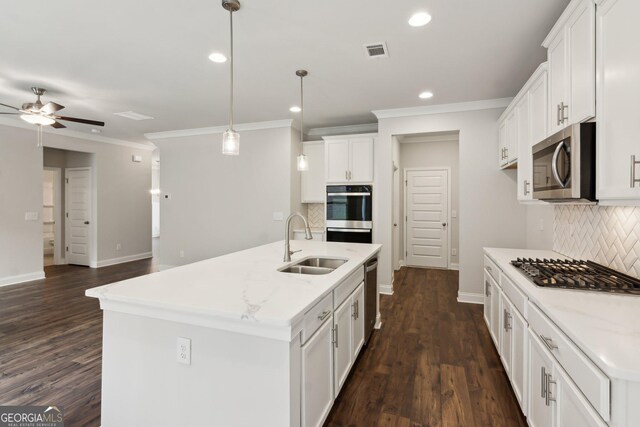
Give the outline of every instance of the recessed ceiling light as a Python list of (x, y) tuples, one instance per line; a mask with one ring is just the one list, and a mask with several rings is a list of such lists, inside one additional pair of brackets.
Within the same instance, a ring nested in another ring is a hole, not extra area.
[(209, 59), (214, 62), (219, 63), (223, 63), (227, 61), (227, 57), (221, 53), (214, 52), (209, 55)]
[(434, 96), (432, 92), (428, 91), (426, 91), (419, 94), (419, 98), (424, 99), (428, 99), (433, 97)]
[(301, 110), (302, 109), (298, 106), (292, 106), (289, 110), (294, 113), (299, 113)]
[(419, 27), (423, 26), (427, 24), (431, 21), (432, 17), (428, 13), (424, 12), (418, 12), (420, 13), (416, 13), (411, 16), (408, 22), (411, 26), (415, 27)]

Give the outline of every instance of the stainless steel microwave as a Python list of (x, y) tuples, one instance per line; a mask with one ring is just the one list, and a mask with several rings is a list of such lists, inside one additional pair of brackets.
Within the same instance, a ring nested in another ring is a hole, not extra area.
[(596, 151), (595, 140), (595, 123), (582, 123), (569, 126), (541, 142), (533, 146), (533, 198), (550, 202), (595, 202)]

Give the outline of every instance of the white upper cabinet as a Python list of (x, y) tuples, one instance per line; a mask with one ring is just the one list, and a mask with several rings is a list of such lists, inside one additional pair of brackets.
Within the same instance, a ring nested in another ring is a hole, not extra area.
[(515, 108), (517, 124), (518, 172), (517, 171), (518, 181), (517, 193), (519, 201), (533, 201), (532, 192), (533, 171), (532, 158), (532, 146), (546, 138), (548, 117), (547, 110), (547, 63), (543, 63), (537, 69), (521, 91), (517, 98)]
[(370, 134), (364, 135), (355, 135), (339, 137), (325, 137), (325, 173), (326, 183), (351, 183), (355, 184), (360, 183), (369, 183), (373, 182), (373, 169), (374, 135)]
[(515, 109), (510, 106), (500, 119), (499, 124), (499, 164), (501, 168), (512, 166), (517, 160), (517, 120), (515, 112)]
[(316, 141), (312, 142), (303, 142), (303, 153), (307, 156), (308, 164), (308, 170), (301, 172), (301, 199), (302, 203), (324, 203), (325, 199), (325, 163), (324, 158), (325, 154), (324, 143), (321, 141)]
[(585, 121), (595, 116), (595, 4), (593, 0), (572, 0), (543, 43), (548, 50), (549, 76), (549, 135), (571, 124)]
[(598, 76), (597, 87), (597, 197), (603, 204), (640, 205), (640, 164), (635, 162), (640, 161), (640, 110), (637, 103), (640, 98), (640, 26), (637, 21), (640, 16), (640, 0), (607, 0), (599, 2), (597, 17), (598, 36), (597, 49), (597, 72)]

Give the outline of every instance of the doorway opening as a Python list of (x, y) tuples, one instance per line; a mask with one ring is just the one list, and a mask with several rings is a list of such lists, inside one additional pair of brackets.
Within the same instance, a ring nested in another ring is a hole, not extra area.
[(72, 264), (90, 266), (95, 264), (97, 251), (94, 204), (96, 196), (93, 172), (95, 168), (95, 154), (43, 147), (43, 247), (44, 265)]
[(403, 265), (428, 268), (458, 269), (459, 261), (459, 205), (458, 201), (459, 169), (459, 151), (458, 147), (459, 131), (399, 135), (393, 137), (394, 182), (393, 239), (394, 268), (398, 269)]

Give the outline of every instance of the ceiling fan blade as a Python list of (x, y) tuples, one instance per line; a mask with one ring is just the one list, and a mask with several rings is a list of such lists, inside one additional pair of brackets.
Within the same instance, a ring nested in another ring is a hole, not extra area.
[(80, 123), (92, 125), (97, 126), (104, 126), (105, 124), (104, 122), (78, 118), (62, 116), (55, 116), (57, 119), (62, 120)]
[(19, 108), (11, 106), (6, 104), (0, 103), (1, 106), (4, 106), (15, 110), (19, 110)]
[(49, 102), (43, 106), (40, 110), (40, 112), (42, 112), (46, 114), (52, 114), (64, 108), (66, 108), (65, 107), (61, 105), (54, 102)]
[(65, 128), (67, 127), (63, 124), (56, 121), (52, 124), (50, 126), (57, 129), (60, 128)]

